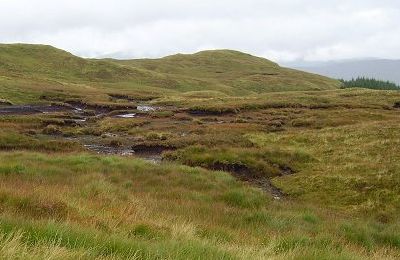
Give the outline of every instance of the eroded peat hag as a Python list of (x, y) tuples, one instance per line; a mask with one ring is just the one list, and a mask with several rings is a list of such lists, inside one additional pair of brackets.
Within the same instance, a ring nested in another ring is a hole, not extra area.
[(64, 112), (71, 111), (74, 109), (65, 106), (59, 105), (14, 105), (12, 106), (0, 106), (0, 116), (5, 115), (25, 115), (34, 114), (45, 113), (60, 112)]
[(288, 163), (295, 165), (300, 162), (306, 162), (311, 160), (307, 154), (293, 154), (281, 151), (268, 150), (256, 148), (210, 148), (203, 146), (192, 146), (182, 149), (165, 153), (164, 158), (168, 160), (175, 161), (194, 167), (200, 167), (211, 170), (223, 171), (228, 172), (241, 181), (246, 182), (259, 188), (271, 195), (275, 199), (279, 200), (285, 198), (285, 193), (271, 182), (271, 179), (294, 174), (296, 171), (291, 168), (294, 166), (287, 166)]
[(125, 94), (120, 94), (114, 93), (116, 94), (108, 94), (109, 98), (110, 96), (111, 101), (113, 101), (117, 102), (123, 100), (134, 103), (147, 102), (155, 99), (159, 97), (158, 96), (146, 95), (138, 95), (132, 96)]
[[(275, 200), (279, 200), (287, 198), (287, 194), (285, 194), (282, 190), (272, 183), (271, 178), (266, 177), (259, 174), (255, 174), (250, 170), (243, 166), (239, 167), (239, 170), (235, 167), (231, 168), (232, 167), (227, 167), (221, 166), (223, 167), (217, 167), (213, 170), (219, 170), (226, 171), (230, 173), (237, 178), (242, 181), (248, 182), (249, 184), (254, 185), (260, 188), (264, 191), (271, 195)], [(280, 176), (272, 178), (278, 178), (284, 176), (291, 175), (296, 173), (294, 170), (287, 166), (277, 166), (280, 170)], [(240, 169), (242, 167), (245, 169)]]
[(222, 171), (227, 172), (231, 174), (236, 178), (241, 181), (246, 182), (251, 185), (253, 185), (260, 188), (268, 194), (270, 194), (274, 199), (279, 200), (284, 199), (285, 195), (283, 191), (274, 185), (272, 183), (270, 178), (255, 173), (247, 167), (243, 165), (236, 164), (228, 164), (216, 163), (209, 166), (202, 166), (203, 168), (211, 170)]

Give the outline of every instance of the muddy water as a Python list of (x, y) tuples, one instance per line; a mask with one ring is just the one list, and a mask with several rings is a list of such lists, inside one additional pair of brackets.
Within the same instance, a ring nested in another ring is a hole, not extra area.
[[(75, 121), (78, 123), (82, 123), (87, 121), (88, 117), (93, 117), (104, 116), (106, 112), (110, 112), (113, 110), (107, 110), (103, 108), (93, 108), (92, 113), (94, 112), (94, 114), (88, 114), (86, 109), (91, 107), (86, 107), (79, 103), (67, 103), (69, 104), (64, 106), (62, 105), (12, 105), (0, 106), (0, 115), (22, 115), (39, 114), (43, 114), (59, 112), (71, 112), (75, 114), (80, 117)], [(147, 104), (141, 104), (136, 108), (139, 113), (145, 113), (163, 110), (163, 108), (159, 107), (152, 106)], [(139, 115), (135, 113), (130, 112), (130, 113), (121, 114), (112, 116), (118, 118), (134, 118)]]
[(156, 107), (148, 105), (138, 105), (137, 108), (138, 111), (143, 112), (151, 112), (156, 111), (161, 109), (158, 107)]
[(88, 144), (84, 145), (84, 147), (89, 150), (100, 154), (119, 155), (126, 156), (134, 155), (135, 151), (131, 149), (127, 148), (113, 147), (104, 145), (96, 144)]
[[(148, 105), (138, 105), (136, 109), (138, 111), (144, 113), (152, 112), (160, 110), (161, 108)], [(120, 114), (113, 117), (120, 118), (134, 118), (138, 115), (135, 113), (128, 113), (124, 114)]]
[(114, 116), (117, 118), (135, 118), (136, 116), (136, 114), (134, 113), (129, 113), (127, 114), (122, 114)]
[(115, 147), (99, 144), (87, 144), (83, 146), (88, 150), (99, 154), (114, 155), (127, 156), (131, 156), (145, 160), (153, 163), (158, 164), (162, 162), (162, 158), (161, 153), (160, 151), (136, 151), (131, 148), (127, 147)]

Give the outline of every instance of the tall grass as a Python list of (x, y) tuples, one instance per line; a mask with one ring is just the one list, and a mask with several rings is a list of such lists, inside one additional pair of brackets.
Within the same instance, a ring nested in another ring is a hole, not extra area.
[[(305, 203), (286, 201), (276, 202), (259, 190), (237, 181), (227, 173), (209, 171), (172, 164), (156, 165), (142, 161), (125, 158), (96, 156), (84, 154), (70, 155), (49, 155), (34, 153), (19, 152), (15, 153), (0, 153), (0, 159), (3, 169), (9, 165), (8, 171), (1, 173), (0, 186), (2, 193), (0, 204), (2, 211), (0, 228), (3, 238), (0, 244), (15, 243), (17, 248), (8, 254), (23, 254), (30, 252), (39, 258), (51, 253), (65, 258), (79, 256), (86, 258), (190, 259), (307, 258), (334, 258), (338, 256), (344, 259), (372, 257), (376, 254), (383, 256), (397, 256), (399, 252), (397, 232), (400, 228), (396, 222), (384, 224), (360, 219), (356, 228), (347, 218)], [(43, 248), (50, 248), (43, 253)]]

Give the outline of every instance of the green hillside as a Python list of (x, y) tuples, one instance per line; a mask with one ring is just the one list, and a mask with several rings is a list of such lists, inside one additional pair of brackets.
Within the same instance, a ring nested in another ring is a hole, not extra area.
[(97, 61), (81, 58), (73, 55), (65, 51), (46, 45), (16, 44), (0, 44), (0, 72), (12, 76), (31, 76), (41, 78), (49, 77), (56, 79), (75, 80), (98, 81), (122, 81), (140, 79), (144, 79), (155, 76), (149, 72), (117, 65), (106, 61)]
[[(210, 87), (227, 92), (236, 93), (257, 93), (279, 91), (320, 90), (334, 89), (340, 86), (339, 82), (325, 77), (299, 71), (283, 68), (277, 64), (266, 59), (236, 51), (228, 50), (216, 50), (212, 51), (204, 51), (194, 54), (178, 54), (159, 59), (146, 59), (118, 61), (114, 60), (114, 62), (134, 67), (140, 67), (149, 70), (168, 74), (177, 79), (193, 79), (198, 80), (198, 84), (192, 87), (198, 90), (203, 90)], [(205, 82), (208, 86), (203, 86)]]
[[(122, 90), (128, 93), (148, 92), (158, 95), (173, 93), (200, 91), (201, 95), (207, 95), (211, 91), (212, 95), (249, 95), (267, 92), (335, 89), (340, 86), (340, 82), (328, 78), (303, 72), (283, 68), (268, 60), (231, 50), (205, 51), (190, 55), (179, 54), (159, 59), (133, 60), (113, 60), (107, 59), (101, 60), (80, 58), (62, 50), (46, 45), (12, 44), (0, 44), (0, 76), (16, 79), (13, 83), (16, 87), (30, 90), (34, 84), (45, 86), (49, 81), (63, 84), (62, 88), (73, 93), (77, 91), (69, 84), (74, 83), (84, 84), (90, 88), (102, 92), (109, 92), (115, 90)], [(18, 82), (27, 78), (29, 82)]]

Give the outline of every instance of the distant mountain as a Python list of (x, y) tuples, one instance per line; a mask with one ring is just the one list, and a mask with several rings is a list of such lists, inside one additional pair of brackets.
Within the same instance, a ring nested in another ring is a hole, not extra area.
[(334, 78), (342, 78), (347, 80), (358, 77), (367, 77), (382, 80), (386, 80), (400, 84), (400, 60), (371, 59), (366, 59), (364, 60), (347, 60), (343, 61), (321, 62), (306, 63), (306, 62), (287, 64), (288, 66), (303, 70), (305, 71), (319, 74)]

